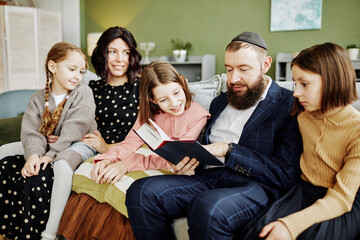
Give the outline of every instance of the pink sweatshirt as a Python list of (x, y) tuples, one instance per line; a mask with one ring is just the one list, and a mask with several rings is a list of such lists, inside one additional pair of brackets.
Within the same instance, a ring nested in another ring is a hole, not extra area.
[[(171, 167), (169, 163), (162, 157), (155, 155), (145, 156), (134, 152), (145, 143), (131, 130), (125, 139), (116, 146), (111, 147), (106, 153), (95, 156), (94, 163), (104, 160), (109, 160), (113, 162), (122, 161), (126, 166), (128, 172), (138, 170), (157, 169), (166, 168), (170, 169)], [(207, 121), (210, 116), (209, 112), (205, 110), (202, 106), (195, 102), (181, 115), (176, 116), (166, 113), (161, 113), (155, 116), (154, 122), (163, 129), (166, 134), (172, 139), (177, 140), (196, 140)], [(136, 130), (140, 128), (139, 119), (137, 119), (133, 127)]]

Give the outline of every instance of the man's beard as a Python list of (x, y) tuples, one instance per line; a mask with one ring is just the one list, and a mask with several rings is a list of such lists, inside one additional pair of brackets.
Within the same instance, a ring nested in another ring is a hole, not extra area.
[[(255, 104), (260, 98), (264, 90), (266, 85), (265, 86), (266, 81), (264, 75), (260, 74), (257, 82), (254, 86), (250, 88), (248, 85), (237, 82), (233, 84), (230, 84), (227, 95), (229, 104), (235, 108), (239, 110), (244, 110), (249, 108), (255, 105)], [(233, 90), (234, 85), (247, 87), (247, 89), (245, 93), (240, 93)]]

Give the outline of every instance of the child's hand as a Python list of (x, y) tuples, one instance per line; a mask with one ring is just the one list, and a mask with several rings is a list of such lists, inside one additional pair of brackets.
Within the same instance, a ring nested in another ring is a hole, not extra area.
[(27, 159), (25, 164), (21, 171), (21, 173), (24, 178), (33, 176), (34, 175), (38, 175), (40, 168), (40, 159), (38, 155), (37, 154), (33, 154)]
[(90, 133), (85, 135), (82, 140), (82, 142), (83, 142), (96, 150), (100, 153), (104, 153), (109, 149), (110, 145), (107, 144), (98, 131), (94, 131), (94, 133)]
[(194, 158), (190, 159), (189, 157), (185, 157), (184, 159), (180, 161), (177, 165), (171, 164), (174, 174), (179, 175), (188, 175), (188, 176), (196, 174), (195, 173), (195, 169), (199, 164), (199, 162)]
[(59, 136), (54, 135), (50, 135), (46, 137), (47, 141), (48, 144), (55, 143), (59, 137)]
[(103, 159), (105, 160), (100, 161), (95, 164), (94, 165), (91, 171), (90, 175), (91, 179), (97, 183), (99, 183), (100, 178), (99, 177), (100, 172), (102, 172), (106, 166), (110, 165), (112, 162), (109, 160)]
[(48, 164), (53, 161), (53, 158), (52, 158), (48, 156), (45, 155), (41, 157), (40, 160), (40, 164), (44, 164), (42, 168), (42, 170), (45, 170)]
[(121, 177), (127, 173), (127, 169), (125, 165), (122, 161), (118, 161), (118, 162), (111, 164), (104, 168), (100, 173), (97, 180), (101, 183), (105, 183), (105, 182), (112, 185), (116, 183)]
[(263, 228), (259, 235), (259, 237), (263, 238), (266, 237), (266, 239), (265, 240), (275, 239), (282, 240), (292, 240), (292, 238), (288, 229), (284, 223), (280, 221), (276, 221), (271, 223), (270, 223), (264, 227)]

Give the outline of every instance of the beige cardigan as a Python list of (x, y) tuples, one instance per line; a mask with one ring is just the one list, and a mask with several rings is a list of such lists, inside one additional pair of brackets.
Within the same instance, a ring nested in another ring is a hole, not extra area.
[[(81, 140), (86, 133), (92, 132), (98, 128), (95, 121), (95, 104), (92, 91), (88, 86), (79, 83), (70, 94), (65, 104), (58, 124), (53, 134), (59, 136), (58, 140), (48, 146), (46, 137), (39, 133), (39, 128), (41, 124), (41, 117), (45, 107), (45, 89), (39, 90), (30, 98), (29, 103), (22, 120), (21, 131), (21, 139), (24, 150), (24, 155), (25, 159), (34, 154), (41, 156), (46, 155), (50, 157), (55, 158), (58, 153), (68, 148), (73, 143)], [(54, 99), (50, 94), (49, 99), (49, 106), (52, 113), (55, 109), (55, 103)]]

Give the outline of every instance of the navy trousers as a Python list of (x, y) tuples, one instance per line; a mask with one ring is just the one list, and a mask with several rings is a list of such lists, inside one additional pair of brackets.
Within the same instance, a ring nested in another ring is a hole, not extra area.
[(127, 191), (126, 204), (131, 225), (136, 239), (175, 239), (171, 224), (172, 220), (186, 216), (188, 221), (190, 239), (232, 239), (233, 235), (269, 203), (269, 197), (263, 187), (240, 174), (228, 168), (214, 168), (201, 171), (200, 173), (193, 176), (159, 176), (144, 178), (135, 181)]

